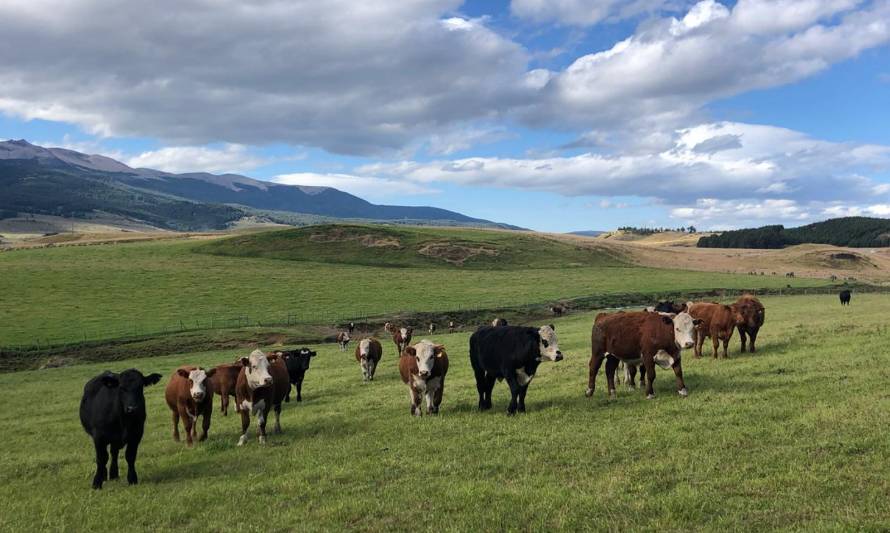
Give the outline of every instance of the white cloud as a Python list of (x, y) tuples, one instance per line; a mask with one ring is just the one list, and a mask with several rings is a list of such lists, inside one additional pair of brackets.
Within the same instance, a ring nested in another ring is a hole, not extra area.
[(704, 224), (715, 228), (722, 225), (739, 221), (754, 225), (761, 224), (765, 221), (772, 221), (805, 222), (812, 218), (812, 213), (805, 207), (800, 206), (796, 201), (787, 199), (745, 200), (721, 200), (706, 198), (697, 201), (693, 207), (678, 207), (670, 210), (670, 217), (680, 219), (687, 223)]
[(438, 191), (430, 187), (415, 183), (383, 178), (345, 174), (323, 173), (294, 173), (276, 176), (272, 181), (282, 184), (291, 185), (316, 186), (332, 187), (365, 198), (383, 199), (381, 198), (397, 199), (404, 196), (434, 194)]
[(481, 144), (488, 144), (512, 137), (513, 135), (507, 131), (505, 127), (490, 127), (488, 128), (474, 128), (462, 129), (433, 135), (429, 137), (427, 152), (433, 155), (443, 156), (452, 154), (456, 152), (463, 151)]
[(224, 173), (243, 173), (261, 166), (268, 162), (263, 159), (251, 154), (247, 147), (235, 144), (228, 144), (219, 149), (203, 146), (189, 146), (167, 147), (153, 151), (147, 151), (125, 159), (126, 164), (134, 168), (149, 168), (174, 173), (197, 172)]
[(628, 18), (645, 13), (650, 13), (667, 9), (676, 9), (679, 2), (663, 0), (512, 0), (510, 5), (511, 11), (515, 16), (539, 22), (546, 22), (555, 21), (563, 24), (577, 26), (590, 26), (606, 20), (614, 20)]

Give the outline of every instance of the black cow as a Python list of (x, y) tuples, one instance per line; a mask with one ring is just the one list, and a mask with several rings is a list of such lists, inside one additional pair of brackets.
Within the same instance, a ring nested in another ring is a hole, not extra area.
[(470, 360), (475, 375), (479, 400), (479, 410), (486, 410), (492, 407), (491, 394), (496, 380), (505, 379), (510, 387), (511, 400), (507, 410), (508, 415), (513, 415), (516, 411), (525, 412), (525, 399), (528, 386), (534, 376), (538, 366), (543, 361), (559, 361), (563, 359), (563, 355), (559, 349), (556, 334), (551, 325), (539, 328), (512, 326), (480, 327), (470, 338)]
[(844, 290), (839, 293), (839, 297), (841, 305), (849, 305), (851, 300), (851, 291), (849, 290)]
[(660, 313), (669, 313), (678, 314), (687, 310), (687, 305), (681, 303), (679, 304), (669, 300), (661, 300), (654, 306), (653, 311)]
[[(301, 391), (305, 373), (309, 369), (311, 357), (316, 357), (317, 353), (306, 348), (289, 351), (281, 351), (277, 353), (284, 358), (288, 373), (290, 383), (296, 387), (297, 393), (296, 401), (301, 402), (302, 398)], [(289, 385), (285, 402), (289, 402), (291, 389)]]
[[(158, 383), (162, 376), (156, 373), (146, 376), (133, 368), (117, 374), (107, 371), (86, 382), (80, 406), (80, 417), (83, 428), (93, 438), (96, 458), (96, 471), (92, 483), (93, 489), (101, 489), (105, 479), (118, 479), (118, 456), (120, 449), (126, 447), (125, 456), (128, 466), (127, 479), (129, 484), (137, 484), (138, 480), (135, 465), (138, 448), (143, 435), (146, 416), (146, 410), (143, 387)], [(109, 457), (108, 446), (111, 448), (110, 472), (106, 467)]]

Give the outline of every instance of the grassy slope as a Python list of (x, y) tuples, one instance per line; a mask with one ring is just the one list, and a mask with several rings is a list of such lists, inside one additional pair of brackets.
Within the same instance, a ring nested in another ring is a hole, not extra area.
[[(157, 241), (104, 246), (64, 247), (0, 253), (0, 345), (57, 343), (125, 336), (178, 328), (180, 319), (188, 326), (209, 326), (212, 317), (218, 326), (220, 320), (246, 314), (251, 321), (282, 321), (293, 312), (299, 321), (328, 324), (347, 318), (403, 311), (443, 311), (463, 308), (519, 305), (599, 293), (678, 291), (714, 288), (784, 287), (788, 279), (666, 270), (604, 264), (594, 266), (567, 268), (563, 262), (552, 268), (537, 268), (510, 272), (466, 269), (451, 266), (396, 269), (355, 265), (216, 256), (192, 251), (205, 243), (189, 241)], [(821, 285), (823, 281), (797, 279), (789, 281), (795, 286)], [(488, 235), (516, 235), (507, 233), (484, 232)]]
[[(602, 375), (594, 399), (584, 398), (591, 314), (556, 321), (567, 361), (542, 367), (528, 394), (529, 413), (510, 419), (502, 414), (508, 396), (504, 384), (496, 385), (494, 413), (475, 413), (476, 395), (467, 358), (467, 333), (436, 337), (448, 346), (452, 362), (441, 416), (412, 421), (389, 341), (376, 383), (364, 386), (352, 357), (324, 345), (307, 376), (304, 404), (286, 404), (282, 420), (285, 434), (272, 436), (264, 449), (254, 442), (237, 449), (238, 421), (215, 414), (210, 440), (191, 450), (173, 442), (161, 384), (148, 392), (149, 420), (139, 462), (142, 484), (133, 488), (111, 481), (102, 492), (91, 492), (92, 448), (76, 417), (82, 383), (105, 367), (97, 365), (0, 375), (0, 386), (8, 398), (33, 398), (26, 409), (0, 410), (0, 426), (7, 428), (0, 464), (0, 529), (104, 529), (126, 509), (126, 521), (133, 529), (228, 530), (461, 530), (644, 529), (648, 530), (883, 529), (889, 527), (890, 443), (886, 437), (890, 399), (885, 391), (888, 299), (878, 295), (859, 295), (849, 309), (841, 309), (833, 296), (764, 299), (769, 313), (757, 355), (739, 356), (735, 337), (730, 361), (683, 359), (691, 397), (677, 398), (670, 375), (660, 370), (656, 380), (657, 400), (647, 402), (639, 392), (621, 392), (616, 402), (606, 400)], [(230, 360), (236, 352), (216, 352), (140, 360), (114, 365), (168, 373), (181, 362), (210, 363)]]

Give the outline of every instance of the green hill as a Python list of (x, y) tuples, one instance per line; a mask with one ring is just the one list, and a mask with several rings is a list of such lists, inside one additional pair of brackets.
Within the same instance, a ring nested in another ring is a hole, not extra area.
[(390, 267), (445, 267), (506, 270), (525, 268), (551, 268), (589, 266), (611, 266), (620, 264), (619, 260), (602, 249), (578, 246), (531, 234), (470, 229), (396, 227), (377, 225), (320, 225), (303, 228), (239, 236), (208, 243), (198, 248), (200, 252), (218, 255)]
[(786, 228), (781, 225), (776, 225), (722, 232), (711, 236), (702, 237), (698, 242), (698, 247), (711, 248), (782, 248), (786, 246), (807, 243), (852, 247), (883, 247), (890, 246), (890, 219), (859, 217), (844, 217), (793, 228)]

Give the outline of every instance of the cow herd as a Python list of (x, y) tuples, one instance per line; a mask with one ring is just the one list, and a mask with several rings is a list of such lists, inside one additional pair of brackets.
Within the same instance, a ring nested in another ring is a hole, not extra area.
[[(730, 305), (706, 302), (679, 304), (664, 301), (643, 311), (602, 313), (596, 316), (591, 332), (591, 355), (586, 396), (592, 396), (600, 367), (604, 361), (609, 397), (616, 397), (616, 371), (623, 365), (625, 384), (635, 389), (637, 373), (648, 399), (653, 399), (656, 366), (674, 371), (678, 395), (688, 396), (682, 370), (680, 351), (692, 348), (698, 358), (705, 338), (712, 338), (715, 358), (722, 341), (724, 358), (728, 355), (727, 346), (735, 328), (740, 332), (742, 351), (755, 351), (756, 336), (766, 317), (763, 305), (754, 297), (746, 294)], [(173, 440), (180, 441), (180, 421), (188, 444), (207, 439), (213, 411), (213, 396), (219, 395), (222, 415), (228, 414), (230, 396), (235, 398), (235, 411), (241, 415), (241, 432), (237, 446), (246, 444), (251, 421), (255, 419), (258, 442), (265, 443), (268, 417), (274, 412), (273, 432), (281, 432), (280, 419), (282, 404), (290, 401), (292, 389), (296, 389), (296, 401), (302, 401), (302, 384), (315, 351), (302, 348), (296, 350), (265, 352), (257, 350), (235, 361), (212, 368), (183, 364), (170, 375), (164, 395), (171, 414)], [(118, 454), (125, 447), (129, 484), (137, 483), (135, 461), (146, 418), (144, 387), (158, 383), (163, 376), (130, 369), (118, 374), (106, 371), (86, 383), (80, 407), (81, 423), (94, 442), (96, 465), (92, 488), (101, 488), (105, 480), (118, 478)], [(505, 381), (511, 393), (507, 413), (525, 412), (528, 387), (542, 362), (557, 362), (563, 359), (554, 325), (531, 327), (508, 325), (505, 319), (496, 318), (487, 326), (479, 327), (469, 338), (469, 355), (478, 393), (478, 408), (482, 411), (492, 408), (492, 392), (496, 381)], [(411, 415), (422, 416), (424, 400), (427, 414), (438, 414), (442, 402), (450, 360), (444, 346), (425, 339), (412, 345), (413, 328), (386, 323), (384, 330), (389, 333), (399, 355), (398, 372), (408, 391)], [(364, 382), (374, 381), (383, 353), (383, 344), (373, 336), (359, 339), (353, 351)], [(336, 340), (341, 350), (345, 350), (356, 327), (351, 322), (347, 331), (341, 331)], [(202, 418), (199, 436), (197, 419)]]

